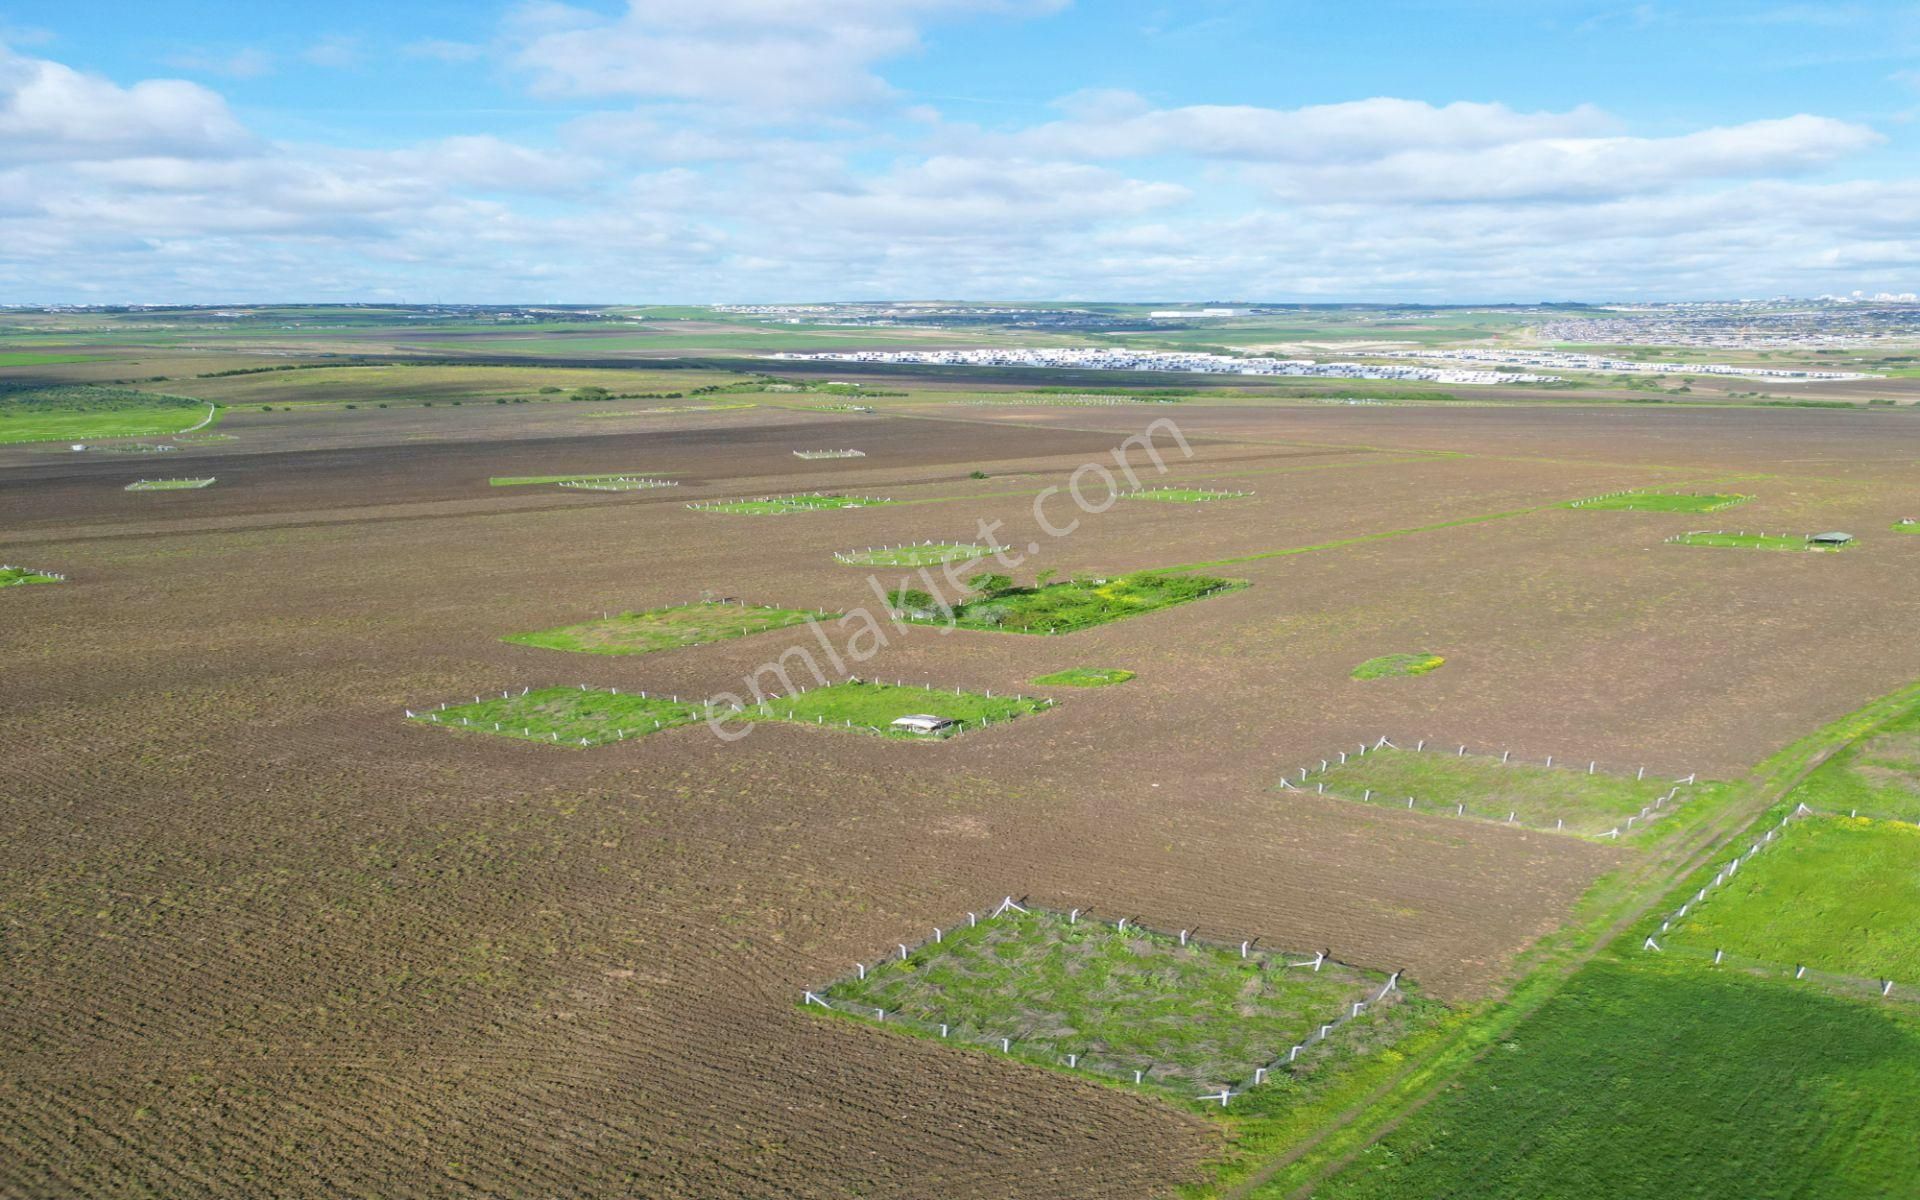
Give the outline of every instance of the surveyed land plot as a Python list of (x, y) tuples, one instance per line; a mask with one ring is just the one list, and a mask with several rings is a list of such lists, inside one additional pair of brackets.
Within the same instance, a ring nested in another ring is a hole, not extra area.
[(1891, 980), (1920, 987), (1920, 828), (1910, 823), (1848, 816), (1802, 815), (1783, 826), (1777, 838), (1699, 900), (1664, 939), (1663, 946), (1703, 954), (1721, 951), (1736, 958), (1875, 980)]
[(1122, 498), (1128, 499), (1193, 504), (1244, 498), (1254, 494), (1250, 491), (1235, 491), (1189, 488), (1163, 487), (1141, 489), (1122, 493)]
[(599, 619), (533, 632), (510, 635), (501, 640), (511, 643), (565, 651), (609, 655), (632, 655), (689, 647), (784, 628), (838, 614), (714, 601), (705, 601), (609, 615)]
[(1037, 685), (1093, 688), (1110, 686), (1126, 682), (1134, 678), (1134, 672), (1117, 668), (1101, 668), (1075, 667), (1039, 676), (1032, 681)]
[(998, 580), (972, 598), (940, 607), (932, 597), (906, 587), (892, 594), (899, 620), (936, 625), (952, 624), (966, 629), (1029, 634), (1064, 634), (1195, 601), (1249, 586), (1245, 581), (1185, 573), (1139, 572), (1109, 579), (1094, 577), (1026, 587)]
[(877, 547), (835, 552), (834, 561), (847, 565), (887, 567), (913, 567), (985, 559), (1002, 548), (966, 542), (939, 542), (931, 540), (919, 543)]
[(1285, 781), (1288, 786), (1393, 809), (1450, 815), (1588, 837), (1616, 838), (1640, 832), (1683, 802), (1693, 781), (1681, 783), (1640, 770), (1622, 773), (1601, 770), (1588, 762), (1524, 762), (1509, 755), (1462, 754), (1457, 747), (1415, 742), (1413, 748), (1374, 744), (1363, 751), (1357, 746), (1326, 760), (1324, 769), (1310, 763)]
[(1815, 811), (1920, 822), (1920, 709), (1882, 726), (1877, 732), (1843, 748), (1814, 771), (1795, 792), (1794, 798)]
[(1437, 669), (1446, 663), (1443, 656), (1427, 653), (1397, 653), (1372, 658), (1358, 665), (1351, 673), (1351, 677), (1357, 680), (1368, 680), (1422, 675)]
[(494, 735), (574, 747), (603, 745), (706, 719), (707, 707), (672, 696), (578, 686), (512, 690), (497, 696), (477, 696), (471, 703), (443, 705), (434, 709), (406, 712), (408, 720), (463, 732)]
[[(997, 695), (898, 682), (892, 684), (854, 679), (765, 700), (754, 706), (743, 706), (732, 715), (743, 720), (774, 720), (869, 733), (909, 740), (950, 737), (1040, 712), (1051, 706), (1050, 700), (1019, 695)], [(895, 726), (894, 721), (914, 716), (928, 716), (951, 723), (925, 733)]]
[(1726, 493), (1691, 493), (1644, 491), (1623, 491), (1570, 502), (1567, 507), (1600, 511), (1637, 511), (1699, 513), (1722, 511), (1751, 499), (1750, 495)]
[(1839, 549), (1815, 544), (1807, 535), (1782, 533), (1737, 531), (1690, 531), (1664, 539), (1669, 544), (1705, 547), (1733, 548), (1775, 551), (1821, 551)]
[(1241, 1092), (1313, 1070), (1320, 1044), (1355, 1033), (1351, 1026), (1385, 1020), (1405, 999), (1398, 976), (1339, 964), (1323, 953), (1290, 954), (1244, 943), (1219, 944), (1072, 913), (1006, 904), (985, 919), (972, 915), (915, 946), (903, 944), (887, 957), (804, 997), (802, 1002), (953, 1044), (984, 1048), (1038, 1064), (1151, 1088), (1189, 1102), (1225, 1104)]
[(203, 400), (108, 386), (75, 384), (49, 387), (27, 388), (0, 385), (0, 443), (47, 441), (87, 441), (100, 438), (151, 437), (202, 429), (218, 420), (221, 410)]
[(895, 503), (891, 498), (820, 493), (697, 502), (688, 504), (688, 508), (695, 511), (751, 515), (779, 515), (817, 511), (867, 508)]
[(128, 484), (124, 490), (131, 491), (159, 491), (194, 490), (207, 488), (217, 481), (215, 477), (144, 479)]
[(607, 491), (636, 490), (677, 486), (676, 481), (640, 472), (616, 472), (612, 473), (490, 477), (489, 485), (495, 487), (549, 485)]
[(14, 565), (0, 565), (0, 588), (29, 585), (65, 582), (65, 575)]

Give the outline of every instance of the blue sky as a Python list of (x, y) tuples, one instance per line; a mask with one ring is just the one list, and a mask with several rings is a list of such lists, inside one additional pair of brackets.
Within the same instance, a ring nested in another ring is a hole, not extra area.
[(75, 4), (0, 0), (0, 301), (494, 300), (608, 302), (940, 297), (1460, 301), (1677, 298), (1920, 290), (1920, 4), (1303, 3), (1008, 0), (633, 0), (629, 2), (236, 4), (201, 0)]

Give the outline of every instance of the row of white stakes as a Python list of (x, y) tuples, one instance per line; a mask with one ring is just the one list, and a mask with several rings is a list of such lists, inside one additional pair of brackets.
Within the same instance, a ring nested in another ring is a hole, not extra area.
[[(1252, 1087), (1263, 1083), (1267, 1074), (1279, 1066), (1295, 1062), (1299, 1054), (1325, 1038), (1342, 1025), (1362, 1015), (1370, 1005), (1378, 1004), (1397, 989), (1401, 972), (1395, 970), (1372, 1000), (1351, 1002), (1346, 1012), (1335, 1020), (1321, 1025), (1298, 1044), (1291, 1046), (1284, 1060), (1277, 1058), (1265, 1066), (1254, 1068)], [(944, 929), (934, 926), (931, 940), (912, 947), (905, 943), (896, 943), (898, 961), (906, 962), (917, 948), (944, 942)], [(1297, 969), (1310, 968), (1317, 974), (1328, 960), (1329, 951), (1322, 950), (1313, 959), (1296, 962), (1281, 959), (1283, 967)], [(1008, 896), (984, 918), (992, 921), (1010, 910), (1024, 914), (1032, 911)], [(802, 1005), (813, 1004), (835, 1012), (833, 1003), (811, 990), (803, 990)], [(1228, 1087), (1219, 1092), (1197, 1096), (1196, 1100), (1217, 1101), (1224, 1107), (1232, 1096), (1243, 1094)], [(1250, 957), (1252, 939), (1243, 939), (1239, 944), (1239, 955), (1243, 960)], [(855, 961), (854, 966), (859, 980), (867, 979), (869, 967), (863, 962)], [(1184, 928), (1178, 932), (1179, 945), (1188, 946), (1192, 930)], [(1080, 1054), (1070, 1053), (1064, 1056), (1069, 1069), (1077, 1069)], [(1076, 924), (1083, 910), (1075, 907), (1068, 912), (1069, 925)], [(1002, 1053), (1011, 1053), (1012, 1037), (1004, 1036), (1000, 1039)], [(1120, 917), (1114, 926), (1117, 933), (1125, 933), (1128, 918)], [(981, 918), (973, 911), (967, 914), (969, 928), (977, 926)], [(939, 1023), (940, 1038), (948, 1038), (951, 1027), (950, 1023)], [(873, 1008), (874, 1020), (885, 1021), (885, 1009)], [(1134, 1084), (1144, 1082), (1144, 1070), (1135, 1069)]]
[[(1693, 898), (1685, 902), (1662, 923), (1658, 933), (1648, 935), (1643, 942), (1643, 951), (1664, 952), (1657, 939), (1686, 917), (1694, 906), (1704, 902), (1711, 891), (1733, 879), (1742, 863), (1749, 861), (1772, 843), (1795, 817), (1819, 815), (1804, 803), (1800, 803), (1758, 841), (1750, 844), (1748, 851), (1734, 857), (1727, 865), (1719, 870), (1712, 881), (1697, 890)], [(1881, 997), (1890, 996), (1896, 982), (1891, 979), (1881, 979)], [(1794, 977), (1797, 981), (1805, 977), (1808, 967), (1796, 963)], [(1716, 948), (1713, 959), (1714, 965), (1721, 965), (1725, 949)]]

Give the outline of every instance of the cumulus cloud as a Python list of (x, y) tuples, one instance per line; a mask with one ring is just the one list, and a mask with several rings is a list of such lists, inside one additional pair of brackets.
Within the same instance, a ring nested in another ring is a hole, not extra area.
[(238, 153), (254, 141), (217, 93), (196, 84), (178, 80), (148, 80), (123, 88), (99, 76), (84, 74), (57, 62), (21, 56), (0, 43), (0, 161), (81, 160), (132, 154), (167, 154), (185, 157), (217, 157)]
[(872, 104), (891, 96), (892, 88), (872, 70), (877, 63), (918, 49), (920, 23), (927, 18), (978, 12), (1043, 11), (1060, 7), (1060, 0), (711, 0), (691, 5), (680, 0), (628, 0), (626, 13), (612, 18), (562, 4), (543, 2), (522, 6), (509, 27), (515, 65), (529, 74), (536, 92), (558, 96), (617, 96), (705, 101), (765, 108), (771, 116), (790, 109), (815, 110)]

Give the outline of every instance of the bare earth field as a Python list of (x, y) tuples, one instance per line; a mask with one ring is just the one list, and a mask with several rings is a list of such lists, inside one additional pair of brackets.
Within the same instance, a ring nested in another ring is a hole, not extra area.
[[(1143, 1094), (801, 1011), (799, 990), (1007, 894), (1211, 936), (1326, 949), (1459, 1004), (1496, 992), (1516, 954), (1555, 927), (1589, 881), (1642, 851), (1275, 790), (1279, 774), (1380, 733), (1718, 777), (1920, 675), (1919, 540), (1883, 532), (1920, 508), (1920, 424), (1908, 413), (1746, 409), (1205, 407), (1025, 410), (925, 405), (868, 416), (767, 407), (596, 420), (606, 404), (233, 412), (219, 427), (236, 439), (169, 455), (168, 471), (219, 476), (205, 492), (126, 494), (137, 465), (33, 448), (0, 448), (0, 558), (67, 574), (66, 585), (4, 591), (0, 870), (0, 1192), (8, 1195), (1140, 1197), (1171, 1194), (1222, 1149), (1214, 1123)], [(729, 744), (697, 724), (590, 751), (450, 735), (404, 721), (402, 709), (514, 687), (582, 683), (696, 696), (731, 690), (773, 654), (813, 640), (789, 630), (634, 657), (577, 656), (499, 642), (503, 635), (715, 595), (835, 612), (878, 603), (865, 576), (832, 561), (846, 547), (973, 536), (984, 518), (1037, 569), (1097, 575), (1197, 563), (1253, 586), (1067, 637), (909, 628), (855, 674), (1053, 696), (1053, 710), (929, 745), (772, 724)], [(1045, 511), (1080, 528), (1055, 538), (1035, 520), (1034, 495), (1160, 416), (1175, 418), (1193, 446), (1164, 482), (1254, 491), (1231, 505), (1120, 504), (1086, 515), (1056, 495)], [(1711, 553), (1661, 544), (1698, 517), (1559, 507), (1612, 489), (1722, 486), (1751, 495), (1743, 525), (1856, 532), (1844, 555)], [(837, 489), (893, 497), (896, 505), (765, 518), (687, 511), (697, 499)], [(621, 495), (487, 486), (488, 477), (632, 470), (678, 479), (681, 487)], [(1353, 664), (1412, 646), (1448, 659), (1430, 676), (1358, 683)], [(1137, 672), (1125, 688), (1033, 689), (1034, 675), (1089, 663)], [(801, 461), (794, 447), (858, 445), (865, 459)]]

